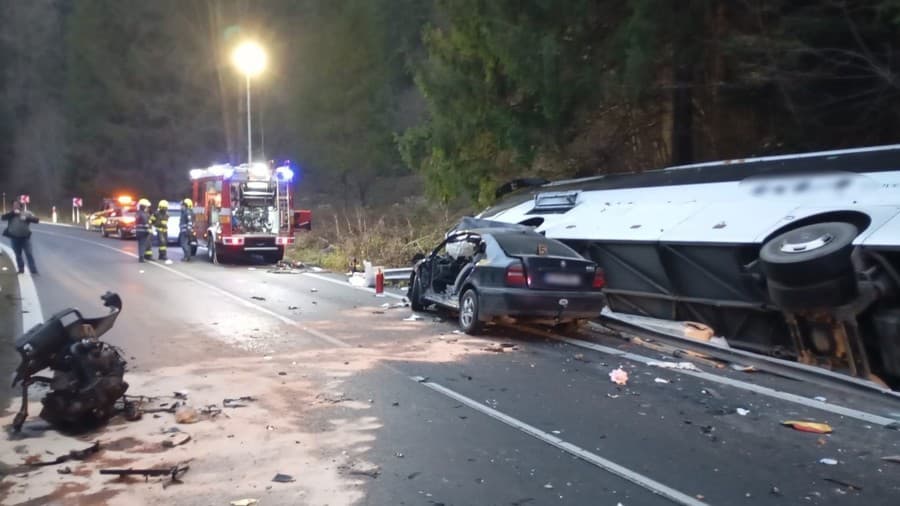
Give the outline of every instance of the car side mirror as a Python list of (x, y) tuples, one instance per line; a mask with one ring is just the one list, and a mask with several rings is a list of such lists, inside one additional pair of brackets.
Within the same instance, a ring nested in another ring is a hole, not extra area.
[(475, 250), (476, 254), (482, 254), (486, 253), (486, 244), (485, 242), (481, 242), (477, 245)]

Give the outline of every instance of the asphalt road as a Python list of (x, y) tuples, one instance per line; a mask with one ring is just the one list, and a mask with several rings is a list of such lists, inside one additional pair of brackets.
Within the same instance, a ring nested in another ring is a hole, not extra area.
[[(681, 504), (897, 504), (900, 499), (900, 465), (881, 458), (900, 454), (900, 433), (862, 416), (900, 416), (891, 405), (851, 405), (860, 416), (822, 409), (715, 380), (650, 367), (636, 361), (512, 329), (492, 329), (482, 340), (454, 333), (452, 315), (425, 313), (422, 321), (407, 321), (409, 308), (381, 308), (382, 304), (398, 302), (398, 297), (375, 298), (371, 292), (350, 287), (340, 277), (321, 273), (277, 274), (262, 265), (216, 266), (201, 260), (181, 264), (178, 249), (169, 249), (174, 265), (137, 263), (134, 241), (118, 241), (73, 228), (37, 226), (33, 239), (41, 276), (34, 281), (44, 316), (73, 305), (87, 314), (104, 313), (98, 297), (107, 290), (119, 292), (125, 304), (117, 325), (104, 339), (124, 349), (137, 381), (129, 393), (150, 395), (171, 384), (202, 391), (204, 382), (239, 393), (250, 390), (266, 402), (268, 421), (239, 430), (221, 420), (220, 439), (208, 452), (194, 451), (186, 485), (162, 490), (102, 482), (103, 504), (224, 504), (240, 496), (259, 497), (263, 504), (628, 505)], [(0, 484), (0, 503), (37, 504), (86, 493), (55, 475), (60, 488), (45, 496), (9, 473)], [(709, 373), (785, 392), (829, 397), (828, 408), (844, 394), (775, 377), (712, 370), (699, 366)], [(297, 433), (295, 450), (261, 443), (240, 459), (228, 449), (261, 428)], [(828, 422), (835, 430), (829, 436), (799, 432), (779, 424), (788, 418)], [(256, 477), (252, 468), (270, 466), (296, 477), (294, 483), (274, 484)], [(654, 352), (610, 339), (601, 344), (655, 358)], [(608, 372), (621, 365), (631, 376), (626, 386), (611, 384)], [(2, 450), (4, 464), (12, 467), (17, 458)], [(328, 471), (328, 489), (319, 473)], [(9, 447), (24, 443), (10, 437)]]

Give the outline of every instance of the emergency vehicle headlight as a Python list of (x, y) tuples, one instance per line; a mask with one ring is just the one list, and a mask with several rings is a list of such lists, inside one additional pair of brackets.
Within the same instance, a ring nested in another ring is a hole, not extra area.
[(249, 172), (251, 176), (265, 178), (269, 176), (269, 170), (268, 166), (264, 163), (255, 163), (250, 166)]
[(276, 168), (275, 173), (277, 178), (283, 181), (290, 181), (293, 179), (294, 173), (290, 167), (286, 166), (283, 166)]

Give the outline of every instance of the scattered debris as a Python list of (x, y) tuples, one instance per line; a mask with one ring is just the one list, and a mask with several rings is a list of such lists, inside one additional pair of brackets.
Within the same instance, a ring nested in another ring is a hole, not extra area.
[(619, 397), (619, 395), (617, 394), (611, 394), (607, 393), (607, 397), (613, 399), (615, 399)]
[(574, 360), (580, 361), (586, 363), (591, 362), (583, 357), (585, 356), (581, 353), (576, 353), (573, 357)]
[(672, 362), (652, 361), (647, 363), (648, 366), (655, 367), (670, 369), (687, 370), (700, 372), (700, 369), (696, 367), (693, 363), (689, 362)]
[(243, 396), (238, 398), (227, 398), (223, 399), (222, 404), (224, 408), (236, 408), (245, 407), (248, 405), (244, 402), (254, 402), (257, 400), (251, 396)]
[(373, 479), (377, 479), (381, 472), (376, 468), (371, 470), (354, 470), (349, 472), (350, 475), (354, 475), (367, 476)]
[(189, 406), (180, 406), (175, 412), (175, 418), (177, 423), (185, 424), (189, 424), (196, 423), (199, 419), (199, 414), (197, 410)]
[(422, 473), (420, 472), (414, 472), (407, 476), (407, 479), (411, 480), (414, 479)]
[(829, 465), (837, 465), (838, 461), (834, 459), (830, 458), (823, 458), (818, 461), (820, 464)]
[(289, 305), (288, 308), (288, 310), (296, 310), (300, 308), (297, 306)]
[(847, 488), (852, 491), (861, 491), (864, 487), (849, 482), (834, 478), (824, 478), (824, 481), (830, 482)]
[(827, 434), (832, 432), (832, 428), (830, 425), (823, 423), (790, 420), (782, 422), (782, 425), (791, 427), (799, 431), (823, 434)]
[(412, 377), (413, 380), (420, 383), (424, 383), (428, 381), (429, 378), (424, 376), (416, 376)]
[(255, 296), (251, 296), (251, 299), (260, 301), (264, 301), (267, 299), (264, 297), (259, 296), (253, 295)]
[(132, 468), (126, 469), (102, 469), (99, 471), (101, 475), (116, 475), (122, 477), (135, 475), (144, 476), (146, 480), (150, 477), (163, 476), (169, 476), (171, 482), (177, 483), (181, 483), (181, 478), (189, 469), (189, 465), (185, 464), (176, 465), (168, 468), (159, 468), (137, 469)]
[(318, 289), (316, 288), (311, 288), (310, 291), (312, 293), (317, 293), (318, 291)]
[(461, 335), (462, 335), (465, 333), (458, 329), (456, 329), (452, 331), (452, 334)]
[(545, 490), (546, 489), (553, 489), (553, 487), (551, 483), (548, 483), (544, 485)]
[(266, 430), (268, 431), (272, 431), (276, 429), (276, 427), (272, 425), (268, 424), (270, 425), (266, 425)]
[(284, 474), (280, 473), (278, 473), (273, 477), (272, 482), (283, 483), (288, 483), (296, 481), (291, 475)]
[(757, 368), (751, 365), (733, 364), (731, 364), (730, 367), (731, 369), (742, 372), (758, 372)]
[(737, 408), (736, 411), (737, 414), (741, 416), (745, 416), (749, 414), (750, 412), (749, 410), (742, 408)]
[(35, 467), (54, 465), (63, 463), (72, 460), (76, 460), (83, 461), (100, 450), (100, 442), (96, 441), (94, 444), (87, 448), (80, 450), (73, 450), (66, 454), (62, 455), (51, 461), (45, 461), (29, 462), (28, 464)]
[(173, 393), (173, 394), (176, 399), (185, 400), (188, 398), (188, 391), (186, 390), (180, 390)]
[(822, 396), (817, 396), (813, 398), (815, 399), (814, 400), (821, 402), (827, 402), (827, 398)]
[(411, 314), (409, 317), (404, 319), (403, 321), (420, 321), (424, 318), (416, 314)]
[(771, 495), (780, 497), (782, 494), (780, 490), (777, 486), (772, 486), (770, 492)]
[(893, 455), (891, 456), (886, 456), (881, 458), (881, 460), (894, 463), (900, 464), (900, 455)]
[(230, 502), (230, 506), (252, 506), (258, 504), (258, 500), (253, 498), (246, 498), (242, 499), (236, 500)]
[(395, 452), (394, 456), (398, 458), (404, 458), (404, 454), (400, 452)]
[(663, 384), (669, 384), (670, 382), (669, 380), (662, 378), (658, 377), (654, 379), (655, 384), (656, 383)]
[(57, 469), (57, 473), (60, 474), (71, 474), (72, 472), (71, 468), (67, 466), (59, 469)]
[(163, 448), (170, 449), (168, 448), (173, 448), (177, 446), (181, 446), (187, 443), (193, 438), (187, 433), (183, 439), (177, 442), (174, 442), (170, 440), (165, 440), (161, 443)]
[(620, 367), (615, 369), (609, 373), (610, 380), (614, 383), (620, 385), (626, 385), (628, 381), (628, 373)]

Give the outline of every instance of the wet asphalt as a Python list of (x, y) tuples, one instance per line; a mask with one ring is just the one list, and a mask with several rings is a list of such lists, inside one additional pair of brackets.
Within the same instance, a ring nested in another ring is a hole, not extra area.
[[(635, 505), (674, 504), (669, 500), (410, 379), (417, 375), (503, 414), (708, 504), (897, 504), (900, 499), (900, 465), (881, 458), (900, 454), (900, 432), (698, 378), (650, 368), (609, 355), (507, 329), (493, 329), (487, 338), (516, 346), (515, 352), (474, 354), (455, 361), (419, 361), (387, 357), (382, 366), (357, 372), (347, 383), (346, 396), (372, 400), (373, 415), (381, 422), (368, 456), (382, 471), (366, 484), (363, 504), (528, 505), (538, 504)], [(322, 280), (321, 276), (273, 274), (263, 265), (214, 266), (200, 258), (188, 264), (179, 262), (181, 252), (172, 247), (173, 266), (138, 264), (134, 242), (109, 239), (75, 228), (35, 226), (34, 253), (42, 273), (35, 281), (44, 315), (75, 306), (88, 315), (105, 312), (98, 297), (107, 290), (119, 292), (125, 305), (116, 327), (105, 339), (125, 349), (132, 367), (143, 371), (205, 358), (335, 347), (334, 343), (294, 327), (286, 331), (285, 320), (321, 329), (334, 325), (334, 337), (346, 340), (340, 329), (355, 328), (351, 310), (396, 301)], [(382, 330), (370, 319), (360, 320), (353, 347), (377, 346), (407, 311), (385, 319)], [(827, 436), (794, 431), (779, 424), (786, 419), (807, 419), (830, 423), (835, 431)], [(771, 376), (757, 380), (781, 390), (811, 393), (820, 389)], [(452, 321), (436, 322), (426, 319), (421, 328), (454, 337)], [(608, 371), (621, 365), (630, 374), (627, 386), (611, 384)], [(652, 351), (612, 342), (615, 346), (652, 356)], [(9, 307), (1, 303), (4, 321), (9, 321)], [(883, 406), (869, 406), (880, 414), (891, 410)], [(235, 340), (235, 335), (252, 335), (252, 341)], [(837, 460), (836, 466), (819, 463), (822, 458)], [(747, 416), (738, 415), (737, 408), (749, 410)]]

